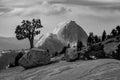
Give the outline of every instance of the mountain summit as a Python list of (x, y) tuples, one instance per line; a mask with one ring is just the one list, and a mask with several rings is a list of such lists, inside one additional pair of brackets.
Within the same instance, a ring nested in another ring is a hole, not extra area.
[(88, 36), (87, 35), (85, 31), (74, 21), (70, 21), (66, 22), (57, 26), (53, 32), (53, 33), (48, 34), (50, 35), (44, 36), (41, 40), (40, 39), (36, 45), (36, 47), (45, 49), (49, 49), (51, 53), (60, 52), (64, 46), (68, 45), (68, 43), (72, 45), (76, 44), (78, 40), (83, 42), (84, 45), (86, 45), (86, 41)]
[(82, 27), (78, 25), (75, 21), (69, 21), (65, 23), (63, 23), (63, 24), (58, 26), (54, 31), (54, 32), (58, 37), (59, 39), (65, 43), (75, 43), (79, 40), (83, 42), (85, 45), (86, 43), (87, 37), (88, 37), (86, 33), (82, 28)]

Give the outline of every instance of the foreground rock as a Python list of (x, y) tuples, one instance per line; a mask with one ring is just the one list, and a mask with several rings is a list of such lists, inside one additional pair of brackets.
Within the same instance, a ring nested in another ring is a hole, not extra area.
[(5, 71), (1, 71), (0, 74), (0, 80), (120, 80), (120, 61), (112, 59), (98, 59), (100, 60), (84, 61), (68, 62), (62, 62), (64, 61), (57, 63), (52, 64), (45, 66), (39, 67), (27, 70), (24, 70), (23, 72), (23, 68), (20, 67), (14, 68), (9, 69)]
[(26, 54), (19, 60), (19, 65), (23, 66), (25, 68), (30, 68), (43, 65), (50, 63), (50, 55), (48, 51), (41, 49), (40, 49), (35, 48), (31, 50)]

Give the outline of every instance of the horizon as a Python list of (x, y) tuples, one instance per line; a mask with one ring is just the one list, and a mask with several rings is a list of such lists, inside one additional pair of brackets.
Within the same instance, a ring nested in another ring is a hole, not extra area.
[(73, 0), (32, 0), (0, 0), (0, 36), (3, 37), (15, 37), (15, 36), (14, 32), (17, 25), (21, 24), (21, 21), (24, 20), (31, 20), (34, 18), (42, 19), (41, 20), (41, 22), (44, 27), (41, 30), (42, 33), (40, 34), (44, 34), (52, 32), (59, 23), (64, 22), (68, 20), (72, 20), (77, 22), (76, 23), (82, 27), (86, 32), (88, 35), (91, 31), (92, 32), (96, 35), (97, 35), (101, 36), (104, 29), (107, 33), (108, 35), (114, 27), (115, 28), (118, 25), (120, 25), (120, 1), (118, 0)]

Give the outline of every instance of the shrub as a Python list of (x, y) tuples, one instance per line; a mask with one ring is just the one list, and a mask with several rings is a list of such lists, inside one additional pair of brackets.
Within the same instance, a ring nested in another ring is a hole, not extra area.
[(116, 59), (120, 60), (120, 43), (117, 47), (119, 48), (114, 51), (112, 51), (112, 55), (111, 56), (115, 59)]
[(18, 64), (19, 59), (26, 53), (20, 52), (19, 52), (15, 58), (15, 66), (19, 66), (19, 62)]

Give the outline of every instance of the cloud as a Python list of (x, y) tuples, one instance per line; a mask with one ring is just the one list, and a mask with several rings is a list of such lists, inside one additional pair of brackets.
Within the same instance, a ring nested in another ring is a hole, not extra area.
[(104, 16), (102, 17), (116, 16), (120, 16), (120, 0), (63, 0), (61, 1), (58, 0), (54, 1), (50, 1), (53, 3), (69, 5), (68, 6), (74, 9), (71, 10), (74, 12), (71, 12), (75, 14), (86, 15), (91, 15), (100, 17)]
[(119, 0), (87, 0), (90, 1), (102, 2), (108, 3), (112, 3), (115, 2), (113, 3), (120, 2)]
[(19, 15), (23, 16), (27, 16), (40, 15), (57, 15), (64, 14), (70, 11), (71, 10), (66, 8), (62, 5), (56, 4), (50, 4), (49, 2), (45, 1), (44, 1), (40, 4), (39, 4), (29, 7), (20, 7), (22, 8), (19, 7), (15, 8), (7, 14), (10, 15), (18, 15), (21, 16)]
[(54, 15), (67, 14), (65, 13), (71, 14), (71, 12), (74, 14), (88, 15), (103, 16), (110, 16), (119, 15), (120, 13), (120, 1), (118, 0), (0, 0), (0, 5), (4, 7), (9, 9), (10, 7), (11, 9), (12, 10), (5, 11), (4, 14), (6, 13), (8, 15), (26, 16), (41, 15)]
[(10, 8), (4, 7), (0, 7), (0, 15), (4, 15), (2, 14), (12, 11), (12, 9)]
[(99, 10), (103, 10), (116, 11), (120, 11), (120, 5), (103, 5), (105, 6), (101, 6), (97, 7), (97, 6), (93, 8), (95, 8)]
[(15, 17), (15, 15), (19, 16), (26, 10), (23, 8), (14, 8), (13, 10), (7, 13), (7, 15), (14, 15)]
[(11, 8), (1, 7), (0, 8), (0, 12), (8, 12), (12, 10)]

